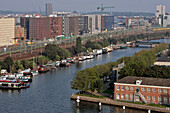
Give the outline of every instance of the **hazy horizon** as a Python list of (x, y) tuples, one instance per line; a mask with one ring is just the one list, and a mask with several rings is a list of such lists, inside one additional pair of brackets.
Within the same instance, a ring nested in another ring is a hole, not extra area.
[(0, 8), (0, 10), (4, 10), (4, 11), (8, 10), (13, 11), (39, 11), (40, 8), (43, 13), (45, 9), (45, 3), (52, 3), (53, 5), (53, 11), (69, 11), (88, 12), (93, 12), (98, 11), (97, 8), (98, 7), (103, 3), (105, 7), (110, 6), (115, 6), (115, 8), (109, 9), (105, 9), (104, 11), (123, 12), (149, 12), (154, 13), (156, 10), (156, 5), (165, 5), (166, 7), (166, 12), (170, 12), (170, 7), (168, 7), (170, 4), (170, 0), (130, 0), (105, 0), (107, 1), (101, 0), (87, 0), (83, 1), (77, 0), (68, 0), (70, 1), (62, 0), (63, 1), (57, 0), (28, 0), (30, 1), (22, 0), (17, 0), (13, 1), (9, 0), (4, 0), (6, 1), (1, 1)]

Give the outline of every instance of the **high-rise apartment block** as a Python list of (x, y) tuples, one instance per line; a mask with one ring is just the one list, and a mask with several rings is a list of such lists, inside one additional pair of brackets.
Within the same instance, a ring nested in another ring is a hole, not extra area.
[(54, 38), (59, 35), (72, 36), (72, 35), (77, 36), (75, 35), (92, 34), (99, 33), (102, 31), (110, 31), (114, 30), (114, 16), (112, 15), (68, 15), (60, 16), (54, 15), (46, 16), (42, 16), (38, 14), (33, 14), (35, 15), (24, 15), (24, 17), (21, 17), (20, 23), (21, 25), (21, 27), (25, 28), (27, 32), (27, 39), (32, 40), (42, 40), (52, 38)]
[(45, 17), (41, 18), (43, 17), (38, 18), (32, 17), (34, 18), (29, 18), (29, 39), (32, 40), (41, 40), (50, 38), (50, 25), (49, 27), (50, 19), (47, 17)]
[(11, 45), (14, 43), (15, 33), (15, 19), (13, 18), (0, 18), (0, 39), (1, 41), (0, 46)]
[(50, 16), (48, 15), (52, 14), (52, 4), (50, 3), (46, 3), (45, 8), (46, 16)]
[(54, 38), (59, 35), (62, 35), (63, 33), (63, 18), (61, 17), (49, 17), (50, 21), (50, 25), (49, 23), (50, 27), (50, 38)]
[(160, 5), (156, 7), (156, 11), (155, 15), (157, 18), (162, 15), (165, 15), (165, 6), (161, 5)]
[(69, 17), (69, 33), (74, 35), (78, 35), (79, 33), (79, 29), (78, 31), (79, 25), (78, 20), (78, 16), (71, 16), (73, 17)]
[(86, 33), (89, 33), (88, 24), (88, 16), (79, 16), (78, 19), (79, 27), (78, 25), (79, 35), (82, 35)]
[(63, 33), (63, 18), (61, 17), (43, 17), (40, 15), (29, 16), (29, 18), (26, 14), (25, 17), (21, 17), (21, 26), (25, 28), (28, 33), (29, 34), (27, 39), (34, 40), (42, 40), (51, 38), (55, 38), (55, 36), (60, 35), (64, 34)]

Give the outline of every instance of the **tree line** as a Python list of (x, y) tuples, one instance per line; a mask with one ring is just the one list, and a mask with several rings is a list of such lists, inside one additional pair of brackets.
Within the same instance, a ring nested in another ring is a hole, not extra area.
[[(85, 91), (89, 90), (94, 91), (95, 89), (100, 92), (102, 91), (103, 87), (104, 78), (111, 75), (111, 74), (113, 67), (115, 67), (119, 64), (124, 62), (126, 66), (122, 69), (121, 70), (119, 79), (120, 79), (126, 76), (144, 76), (158, 77), (165, 76), (163, 77), (169, 76), (170, 78), (170, 69), (166, 67), (162, 66), (153, 66), (153, 64), (156, 60), (156, 58), (155, 54), (167, 48), (167, 44), (160, 44), (154, 48), (147, 50), (144, 49), (139, 52), (135, 53), (133, 56), (123, 57), (119, 59), (115, 62), (111, 62), (101, 65), (97, 65), (91, 68), (88, 68), (84, 70), (76, 72), (76, 74), (74, 78), (71, 82), (71, 88), (77, 90), (81, 91)], [(160, 74), (165, 73), (162, 75)], [(147, 76), (146, 74), (147, 72)]]

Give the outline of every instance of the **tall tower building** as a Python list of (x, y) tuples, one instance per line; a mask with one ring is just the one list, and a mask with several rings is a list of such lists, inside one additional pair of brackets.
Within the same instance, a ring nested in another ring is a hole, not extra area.
[(161, 5), (160, 5), (156, 7), (156, 14), (155, 15), (157, 18), (162, 15), (165, 15), (165, 6)]
[(46, 16), (50, 16), (48, 15), (52, 14), (52, 4), (50, 3), (46, 3), (45, 7), (46, 7), (45, 13), (46, 11)]

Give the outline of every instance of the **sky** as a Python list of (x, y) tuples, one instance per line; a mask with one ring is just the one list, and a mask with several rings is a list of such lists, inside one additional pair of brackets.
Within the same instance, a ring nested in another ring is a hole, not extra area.
[(155, 12), (156, 10), (156, 5), (165, 5), (166, 7), (166, 12), (169, 12), (170, 14), (170, 0), (0, 0), (0, 10), (4, 10), (21, 11), (39, 11), (40, 8), (42, 12), (43, 11), (45, 10), (45, 3), (52, 3), (53, 5), (53, 11), (69, 11), (88, 12), (93, 12), (98, 11), (96, 7), (100, 6), (102, 2), (106, 7), (109, 6), (115, 6), (115, 8), (113, 9), (105, 9), (105, 11), (122, 12)]

